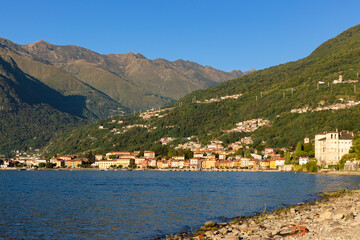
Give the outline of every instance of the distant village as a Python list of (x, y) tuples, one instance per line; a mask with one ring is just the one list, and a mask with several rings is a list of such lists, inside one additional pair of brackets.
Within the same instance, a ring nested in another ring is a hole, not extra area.
[[(314, 157), (304, 156), (298, 156), (292, 161), (287, 160), (285, 155), (286, 151), (289, 155), (296, 155), (296, 151), (283, 148), (278, 149), (274, 148), (266, 148), (261, 151), (245, 154), (239, 154), (239, 150), (247, 150), (253, 142), (251, 137), (245, 137), (225, 147), (222, 141), (214, 140), (209, 144), (204, 146), (196, 142), (190, 141), (184, 144), (180, 144), (174, 149), (189, 149), (192, 153), (190, 158), (184, 155), (162, 157), (156, 156), (155, 151), (115, 152), (109, 152), (104, 155), (95, 155), (90, 158), (86, 158), (75, 155), (54, 156), (53, 158), (45, 159), (38, 157), (29, 157), (21, 156), (20, 152), (15, 159), (8, 159), (0, 158), (0, 169), (40, 169), (44, 168), (63, 169), (79, 169), (83, 168), (105, 170), (170, 170), (209, 171), (213, 170), (236, 171), (252, 170), (253, 171), (293, 171), (297, 169), (296, 166), (303, 166), (316, 160), (318, 166), (326, 167), (338, 164), (342, 156), (348, 153), (352, 145), (353, 133), (345, 131), (340, 132), (336, 131), (323, 133), (315, 135), (314, 144)], [(346, 170), (357, 170), (360, 164), (355, 161), (348, 161), (345, 165)], [(175, 139), (169, 137), (159, 140), (165, 146)], [(309, 138), (305, 138), (303, 144), (312, 144)], [(196, 139), (196, 136), (192, 136), (187, 139)]]

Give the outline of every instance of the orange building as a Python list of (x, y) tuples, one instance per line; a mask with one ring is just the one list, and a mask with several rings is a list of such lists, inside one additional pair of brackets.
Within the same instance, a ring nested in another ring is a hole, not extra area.
[(70, 168), (78, 168), (86, 162), (87, 162), (87, 161), (83, 159), (76, 158), (74, 159), (68, 160), (64, 160), (65, 167)]

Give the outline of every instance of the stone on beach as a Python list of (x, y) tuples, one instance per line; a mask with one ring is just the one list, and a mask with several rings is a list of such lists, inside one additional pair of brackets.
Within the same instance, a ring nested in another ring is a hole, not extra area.
[(213, 221), (208, 221), (204, 223), (204, 226), (208, 228), (212, 227), (216, 227), (217, 226), (217, 222)]
[(245, 223), (241, 225), (237, 228), (240, 230), (244, 232), (248, 231), (248, 225)]
[(320, 212), (319, 218), (320, 220), (324, 220), (331, 219), (333, 215), (330, 211), (325, 211), (321, 213)]

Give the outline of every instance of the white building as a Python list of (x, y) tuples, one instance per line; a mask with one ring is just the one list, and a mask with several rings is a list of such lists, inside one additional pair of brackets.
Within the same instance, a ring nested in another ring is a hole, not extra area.
[(251, 158), (241, 158), (240, 162), (241, 160), (240, 167), (245, 168), (243, 167), (248, 167), (250, 159)]
[(353, 135), (354, 134), (346, 131), (338, 132), (337, 130), (333, 132), (328, 132), (320, 134), (315, 135), (315, 157), (318, 161), (318, 165), (323, 165), (325, 166), (338, 164), (342, 156), (348, 153), (351, 146), (352, 146)]
[(153, 167), (157, 167), (157, 160), (155, 159), (150, 159), (149, 164), (149, 166)]
[(145, 151), (144, 153), (144, 157), (147, 158), (155, 158), (155, 152), (151, 151)]
[(276, 167), (282, 166), (285, 165), (285, 158), (283, 157), (281, 158), (276, 158), (276, 162), (275, 163)]
[(201, 158), (195, 157), (191, 159), (190, 160), (190, 166), (195, 168), (196, 169), (201, 168), (202, 162)]
[(299, 160), (299, 165), (304, 165), (308, 163), (309, 162), (309, 158), (307, 157), (300, 157)]
[(254, 159), (261, 160), (262, 160), (262, 156), (257, 154), (252, 153), (250, 154)]

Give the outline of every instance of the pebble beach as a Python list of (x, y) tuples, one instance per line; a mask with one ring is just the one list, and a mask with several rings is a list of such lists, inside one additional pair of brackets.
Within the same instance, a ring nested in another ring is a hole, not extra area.
[(232, 222), (226, 223), (219, 223), (212, 221), (207, 221), (204, 225), (194, 233), (184, 233), (166, 236), (166, 238), (171, 240), (180, 239), (188, 240), (197, 239), (212, 239), (216, 240), (220, 239), (233, 240), (247, 239), (251, 240), (266, 239), (360, 239), (360, 190), (340, 190), (337, 192), (318, 194), (323, 198), (310, 202), (297, 204), (299, 205), (278, 209), (268, 214), (264, 208), (264, 213), (247, 217), (236, 218)]

